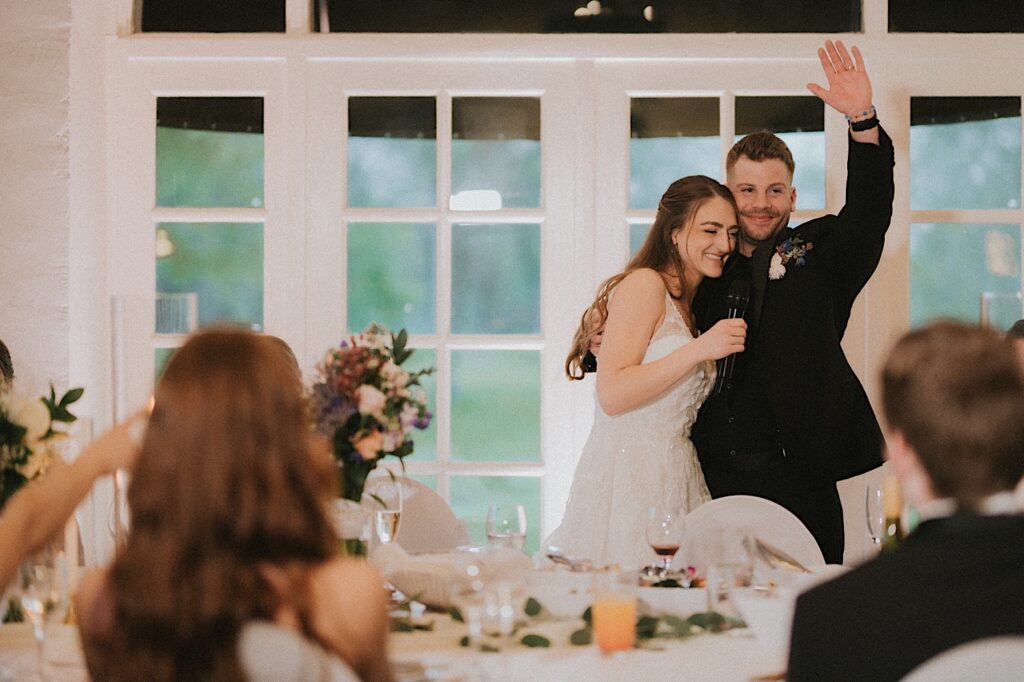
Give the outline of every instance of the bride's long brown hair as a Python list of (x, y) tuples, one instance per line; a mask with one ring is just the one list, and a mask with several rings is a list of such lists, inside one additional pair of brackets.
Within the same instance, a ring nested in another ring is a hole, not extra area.
[(726, 186), (707, 176), (696, 175), (679, 178), (669, 186), (660, 200), (655, 219), (644, 242), (623, 271), (607, 279), (600, 285), (595, 300), (583, 313), (565, 362), (565, 372), (570, 381), (584, 378), (582, 363), (596, 334), (602, 329), (607, 316), (608, 298), (615, 286), (631, 273), (639, 268), (650, 268), (660, 273), (667, 286), (670, 278), (676, 278), (683, 288), (679, 295), (671, 294), (676, 300), (685, 300), (687, 295), (683, 274), (684, 266), (672, 241), (673, 232), (688, 225), (699, 207), (714, 197), (726, 199), (738, 215), (738, 209), (732, 193)]
[(243, 331), (217, 330), (196, 334), (173, 356), (156, 389), (155, 404), (127, 496), (132, 521), (128, 541), (111, 566), (107, 591), (112, 604), (112, 626), (97, 644), (103, 654), (97, 666), (89, 665), (95, 680), (245, 680), (236, 651), (237, 638), (246, 620), (273, 617), (281, 598), (261, 573), (269, 565), (291, 576), (306, 574), (305, 569), (330, 557), (337, 543), (325, 507), (331, 496), (330, 453), (312, 446), (302, 386), (289, 360), (272, 339)]

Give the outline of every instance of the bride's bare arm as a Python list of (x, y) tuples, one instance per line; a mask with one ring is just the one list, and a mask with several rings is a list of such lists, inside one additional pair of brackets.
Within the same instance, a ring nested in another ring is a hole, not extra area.
[(665, 286), (660, 276), (654, 270), (642, 269), (632, 273), (619, 283), (609, 303), (597, 377), (597, 396), (603, 410), (610, 415), (615, 415), (640, 407), (664, 392), (701, 362), (720, 358), (743, 349), (746, 325), (742, 320), (723, 320), (692, 342), (684, 345), (659, 360), (641, 364), (652, 336), (664, 314)]

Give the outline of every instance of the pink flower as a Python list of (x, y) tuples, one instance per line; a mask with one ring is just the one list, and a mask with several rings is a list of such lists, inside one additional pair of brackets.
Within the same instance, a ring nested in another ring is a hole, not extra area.
[(383, 410), (385, 406), (387, 398), (385, 394), (375, 387), (367, 384), (358, 387), (355, 391), (356, 398), (358, 402), (358, 410), (360, 414), (373, 416), (380, 420), (383, 420)]
[(354, 449), (358, 452), (364, 461), (369, 461), (377, 459), (383, 448), (384, 442), (384, 435), (379, 431), (373, 430), (358, 436), (352, 441)]

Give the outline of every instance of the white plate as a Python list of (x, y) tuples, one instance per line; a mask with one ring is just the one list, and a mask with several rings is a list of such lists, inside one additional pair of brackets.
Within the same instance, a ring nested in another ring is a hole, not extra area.
[(666, 614), (685, 618), (695, 613), (707, 611), (707, 592), (705, 588), (676, 588), (654, 587), (640, 587), (637, 591), (639, 599), (647, 605), (650, 612), (657, 615)]

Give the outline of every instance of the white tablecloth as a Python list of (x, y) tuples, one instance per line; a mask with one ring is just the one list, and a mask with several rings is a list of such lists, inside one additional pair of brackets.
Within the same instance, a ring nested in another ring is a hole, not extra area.
[[(460, 680), (466, 682), (549, 682), (659, 680), (746, 681), (759, 677), (776, 675), (784, 669), (784, 661), (758, 644), (746, 628), (717, 634), (706, 633), (683, 640), (657, 640), (651, 646), (659, 649), (639, 649), (604, 655), (595, 645), (575, 646), (569, 644), (569, 634), (580, 625), (578, 620), (546, 623), (520, 631), (517, 637), (531, 631), (548, 637), (553, 645), (549, 648), (528, 648), (517, 644), (498, 653), (480, 653), (460, 646), (458, 642), (465, 633), (463, 624), (451, 621), (446, 615), (438, 615), (432, 632), (395, 633), (391, 639), (391, 656), (401, 677), (408, 670), (408, 679)], [(427, 675), (417, 678), (415, 671), (421, 666)]]
[[(427, 614), (436, 623), (432, 632), (394, 633), (390, 641), (390, 655), (402, 680), (446, 680), (450, 682), (527, 682), (653, 680), (749, 681), (759, 676), (768, 676), (782, 672), (784, 662), (757, 643), (746, 629), (717, 634), (701, 634), (682, 641), (658, 640), (655, 645), (660, 650), (640, 649), (605, 655), (595, 645), (575, 646), (568, 643), (571, 632), (579, 626), (579, 621), (544, 622), (519, 633), (520, 637), (527, 632), (542, 634), (551, 640), (552, 647), (530, 649), (517, 644), (498, 653), (481, 653), (459, 646), (459, 640), (465, 634), (463, 625), (442, 614)], [(55, 625), (49, 635), (47, 672), (53, 682), (82, 682), (88, 680), (75, 626)], [(0, 625), (0, 663), (12, 672), (15, 680), (32, 680), (35, 667), (35, 644), (30, 627), (24, 624)]]

